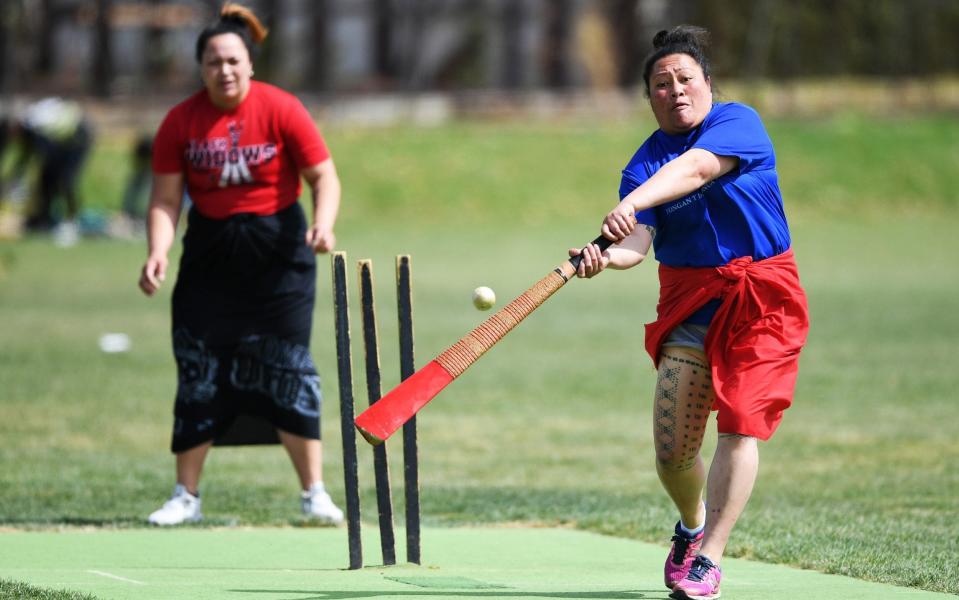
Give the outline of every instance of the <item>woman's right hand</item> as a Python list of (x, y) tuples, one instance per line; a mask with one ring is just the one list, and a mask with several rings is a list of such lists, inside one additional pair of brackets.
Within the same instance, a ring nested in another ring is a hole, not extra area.
[(569, 254), (571, 258), (582, 254), (582, 260), (579, 265), (576, 273), (578, 278), (591, 278), (604, 270), (609, 265), (610, 258), (608, 251), (601, 251), (598, 245), (591, 243), (582, 249), (576, 248), (569, 248)]
[(164, 280), (168, 264), (168, 259), (166, 255), (149, 256), (143, 267), (139, 281), (139, 287), (147, 296), (151, 296), (157, 291)]

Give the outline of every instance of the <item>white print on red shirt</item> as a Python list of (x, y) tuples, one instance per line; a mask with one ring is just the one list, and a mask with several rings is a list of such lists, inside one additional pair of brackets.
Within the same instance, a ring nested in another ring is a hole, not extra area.
[(229, 137), (217, 137), (198, 140), (190, 140), (185, 155), (190, 167), (197, 170), (208, 170), (221, 169), (219, 187), (225, 187), (231, 184), (251, 183), (253, 179), (249, 167), (267, 163), (277, 155), (276, 144), (271, 142), (240, 146), (239, 141), (243, 126), (241, 122), (232, 121), (228, 123)]

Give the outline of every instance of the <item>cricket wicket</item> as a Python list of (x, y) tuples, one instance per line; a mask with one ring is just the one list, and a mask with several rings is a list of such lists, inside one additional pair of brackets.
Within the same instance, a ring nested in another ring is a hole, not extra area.
[[(349, 569), (360, 569), (363, 565), (361, 537), (358, 465), (355, 430), (353, 426), (354, 408), (348, 299), (345, 265), (347, 255), (343, 252), (335, 252), (332, 257), (333, 283), (337, 359), (340, 394), (340, 409), (349, 547)], [(368, 398), (371, 405), (380, 399), (380, 372), (372, 265), (371, 260), (360, 260), (358, 264), (358, 273)], [(420, 564), (420, 537), (417, 440), (415, 419), (404, 426), (404, 487), (406, 503), (406, 553), (408, 562)], [(411, 262), (408, 254), (396, 257), (396, 278), (400, 368), (402, 380), (415, 372), (413, 344)], [(387, 449), (385, 444), (373, 448), (374, 468), (382, 556), (384, 565), (396, 564), (395, 541)]]

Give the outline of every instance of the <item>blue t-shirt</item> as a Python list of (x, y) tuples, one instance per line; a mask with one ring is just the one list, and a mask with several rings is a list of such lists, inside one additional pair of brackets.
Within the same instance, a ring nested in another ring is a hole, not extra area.
[[(703, 124), (686, 134), (670, 135), (658, 130), (645, 141), (623, 171), (619, 194), (622, 199), (666, 164), (692, 148), (700, 148), (721, 156), (734, 156), (740, 158), (737, 168), (684, 197), (637, 213), (637, 222), (655, 227), (656, 232), (653, 243), (656, 259), (663, 264), (676, 267), (711, 267), (723, 265), (735, 258), (749, 256), (759, 260), (780, 254), (789, 249), (791, 241), (775, 166), (775, 153), (770, 139), (757, 113), (750, 107), (737, 103), (714, 103)], [(708, 323), (718, 304), (712, 301), (689, 320), (696, 323)]]

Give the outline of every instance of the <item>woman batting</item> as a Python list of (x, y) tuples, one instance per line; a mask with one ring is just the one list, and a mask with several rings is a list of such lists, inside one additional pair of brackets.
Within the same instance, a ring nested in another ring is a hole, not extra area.
[[(675, 599), (710, 600), (720, 597), (721, 562), (729, 537), (750, 496), (758, 472), (758, 440), (769, 440), (791, 403), (800, 353), (808, 331), (808, 306), (798, 276), (778, 182), (773, 146), (756, 111), (742, 104), (713, 102), (710, 66), (704, 51), (708, 33), (696, 27), (681, 26), (657, 34), (643, 69), (646, 89), (658, 129), (644, 142), (623, 171), (619, 204), (603, 219), (602, 235), (618, 243), (603, 253), (593, 243), (584, 249), (578, 276), (593, 277), (605, 268), (628, 269), (642, 262), (652, 245), (659, 265), (660, 291), (656, 321), (646, 326), (646, 348), (658, 370), (653, 419), (657, 472), (680, 517), (665, 566), (665, 583)], [(700, 452), (707, 421), (712, 410), (717, 411), (718, 444), (707, 474)]]

